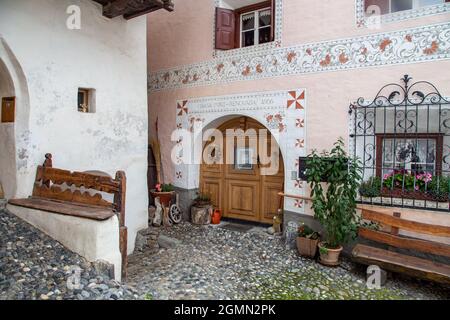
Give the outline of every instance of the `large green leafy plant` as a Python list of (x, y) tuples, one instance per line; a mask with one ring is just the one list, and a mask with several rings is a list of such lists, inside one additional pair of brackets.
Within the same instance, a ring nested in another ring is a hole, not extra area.
[[(326, 230), (326, 238), (325, 247), (332, 249), (338, 248), (349, 241), (356, 238), (359, 224), (359, 219), (356, 212), (356, 200), (362, 171), (360, 162), (355, 158), (350, 158), (345, 151), (345, 145), (341, 137), (334, 145), (331, 151), (319, 154), (315, 151), (308, 157), (307, 164), (307, 179), (311, 189), (312, 207), (318, 220)], [(327, 184), (323, 183), (323, 177), (327, 177)]]

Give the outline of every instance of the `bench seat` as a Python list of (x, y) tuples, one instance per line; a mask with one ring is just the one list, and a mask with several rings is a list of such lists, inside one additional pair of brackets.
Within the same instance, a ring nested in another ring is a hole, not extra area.
[(42, 231), (68, 248), (84, 257), (89, 261), (102, 260), (114, 264), (116, 281), (127, 276), (127, 239), (128, 235), (125, 223), (126, 175), (124, 171), (117, 171), (114, 179), (106, 173), (97, 172), (74, 172), (53, 167), (52, 154), (46, 154), (44, 164), (37, 167), (35, 180), (31, 196), (25, 199), (12, 199), (8, 201), (7, 209), (14, 214)]
[(352, 255), (355, 261), (367, 265), (377, 265), (384, 269), (394, 272), (404, 273), (414, 277), (418, 277), (442, 283), (450, 284), (450, 266), (440, 263), (394, 252), (374, 247), (359, 244), (352, 250)]
[(61, 201), (36, 197), (31, 197), (27, 199), (13, 199), (9, 200), (9, 204), (17, 206), (49, 212), (59, 214), (78, 217), (101, 221), (109, 219), (115, 215), (111, 208), (99, 206), (86, 205), (77, 203)]

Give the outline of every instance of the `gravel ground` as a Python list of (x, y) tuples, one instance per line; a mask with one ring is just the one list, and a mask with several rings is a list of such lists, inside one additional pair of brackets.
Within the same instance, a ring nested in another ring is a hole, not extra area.
[(161, 234), (181, 241), (175, 248), (161, 249), (155, 254), (149, 254), (149, 249), (130, 257), (129, 274), (129, 284), (137, 288), (142, 297), (149, 299), (450, 299), (450, 291), (436, 284), (397, 276), (390, 280), (381, 290), (369, 290), (365, 284), (364, 269), (346, 260), (337, 268), (325, 267), (311, 260), (299, 257), (295, 250), (286, 248), (281, 238), (266, 234), (263, 229), (255, 229), (245, 233), (226, 230), (211, 226), (196, 226), (186, 223), (168, 229), (162, 229)]
[[(65, 248), (59, 243), (6, 211), (0, 210), (0, 300), (14, 300), (18, 299), (37, 300), (60, 300), (64, 299), (75, 300), (96, 300), (135, 299), (139, 296), (135, 290), (110, 279), (109, 274), (106, 269), (89, 263), (81, 257)], [(73, 278), (75, 267), (80, 267), (80, 282), (69, 281), (76, 285), (68, 287), (68, 281)]]
[[(286, 248), (281, 238), (269, 235), (257, 228), (246, 233), (232, 231), (210, 226), (202, 227), (185, 223), (156, 231), (166, 237), (161, 249), (147, 247), (129, 257), (129, 277), (126, 284), (121, 284), (111, 279), (105, 270), (88, 262), (31, 226), (11, 214), (0, 210), (0, 300), (9, 299), (55, 300), (70, 299), (90, 300), (95, 299), (293, 299), (450, 299), (450, 292), (435, 284), (397, 277), (390, 280), (382, 290), (370, 290), (365, 287), (363, 270), (347, 261), (337, 268), (327, 268), (310, 260), (299, 257), (295, 250)], [(74, 266), (81, 268), (80, 287), (68, 288), (68, 280), (72, 278)]]

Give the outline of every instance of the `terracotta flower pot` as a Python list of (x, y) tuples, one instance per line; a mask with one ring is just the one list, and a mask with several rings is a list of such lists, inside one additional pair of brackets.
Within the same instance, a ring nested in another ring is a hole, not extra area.
[(318, 243), (319, 243), (319, 239), (314, 240), (304, 237), (297, 237), (297, 248), (300, 255), (306, 257), (313, 258), (316, 256)]
[(161, 205), (165, 206), (165, 207), (169, 206), (171, 201), (174, 194), (174, 191), (170, 192), (161, 192), (151, 191), (151, 195), (155, 198), (159, 197)]
[(320, 256), (319, 262), (324, 265), (329, 266), (338, 266), (339, 264), (339, 258), (341, 251), (342, 253), (343, 248), (341, 245), (338, 249), (333, 249), (327, 248), (323, 242), (321, 242), (318, 244)]

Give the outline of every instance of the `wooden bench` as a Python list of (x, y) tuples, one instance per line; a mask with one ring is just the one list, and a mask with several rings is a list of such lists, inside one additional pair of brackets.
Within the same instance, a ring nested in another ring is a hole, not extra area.
[[(54, 168), (52, 165), (52, 154), (46, 154), (44, 164), (38, 167), (33, 189), (32, 196), (26, 199), (12, 199), (7, 202), (10, 204), (16, 206), (59, 214), (93, 220), (102, 221), (109, 219), (118, 214), (119, 228), (120, 250), (122, 261), (122, 277), (126, 279), (127, 271), (127, 228), (125, 225), (125, 209), (126, 177), (124, 171), (118, 171), (114, 179), (108, 176), (87, 173), (75, 172)], [(99, 192), (107, 193), (113, 195), (113, 202), (105, 200)]]
[(400, 213), (394, 213), (394, 216), (370, 210), (362, 209), (362, 219), (386, 226), (390, 227), (390, 232), (375, 230), (367, 228), (360, 228), (359, 233), (359, 237), (385, 245), (388, 249), (384, 249), (364, 244), (357, 244), (352, 251), (352, 255), (355, 261), (367, 265), (377, 265), (381, 268), (389, 271), (407, 274), (411, 276), (443, 283), (450, 284), (450, 265), (429, 260), (397, 252), (400, 249), (412, 250), (443, 257), (450, 258), (450, 245), (442, 243), (399, 235), (399, 230), (403, 230), (420, 234), (443, 237), (450, 237), (450, 227), (446, 226), (434, 225), (408, 220), (402, 219)]

